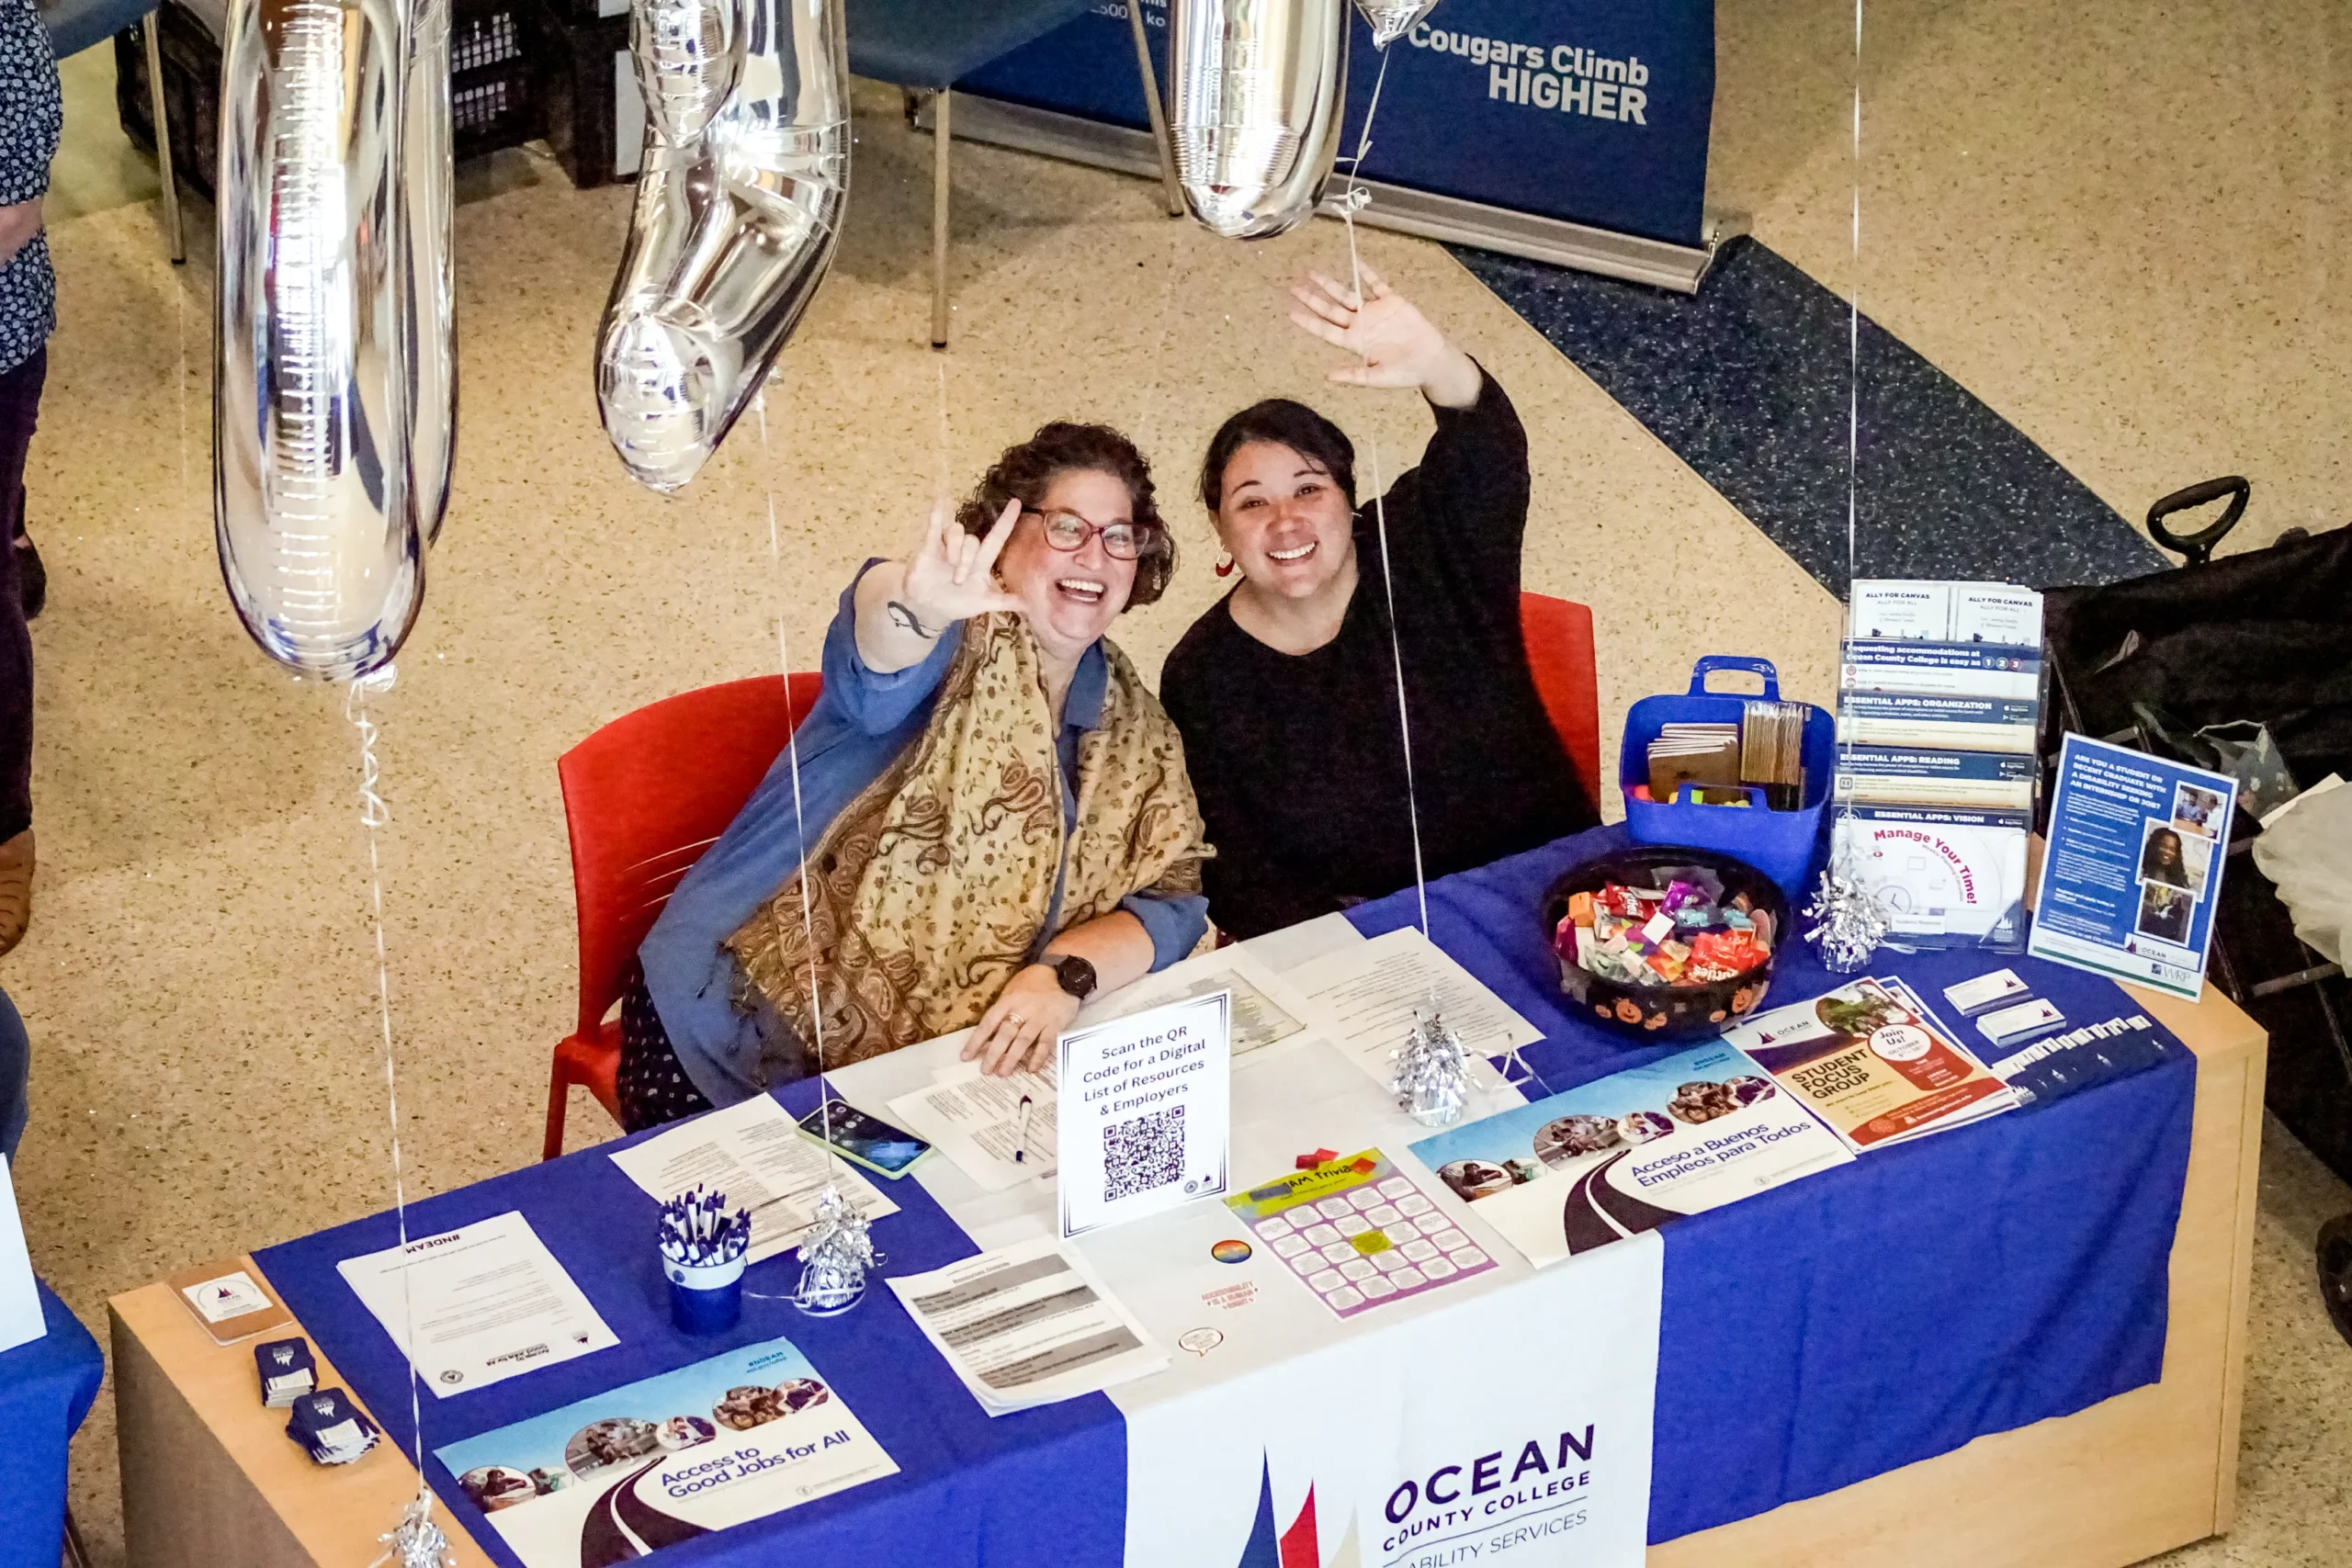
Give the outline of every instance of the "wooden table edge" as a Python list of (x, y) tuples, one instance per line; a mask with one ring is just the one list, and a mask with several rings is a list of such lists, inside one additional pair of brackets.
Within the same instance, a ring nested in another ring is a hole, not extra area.
[[(395, 1527), (419, 1487), (418, 1472), (409, 1455), (385, 1438), (364, 1459), (342, 1467), (317, 1466), (284, 1432), (288, 1413), (261, 1404), (252, 1349), (257, 1342), (300, 1334), (311, 1343), (319, 1387), (338, 1387), (373, 1419), (375, 1415), (336, 1370), (323, 1349), (299, 1322), (229, 1346), (217, 1345), (165, 1283), (159, 1281), (109, 1298), (107, 1303), (116, 1352), (119, 1404), (175, 1396), (189, 1420), (203, 1427), (252, 1488), (254, 1503), (266, 1509), (310, 1561), (324, 1568), (368, 1568), (386, 1550), (379, 1538)], [(436, 1496), (434, 1518), (447, 1536), (459, 1568), (490, 1568), (492, 1561)], [(125, 1441), (130, 1424), (118, 1419), (127, 1539), (142, 1510), (131, 1497), (149, 1461)], [(132, 1568), (153, 1568), (180, 1561), (166, 1541), (129, 1540)], [(162, 1390), (142, 1387), (142, 1356), (164, 1380)], [(248, 1256), (238, 1261), (266, 1278)]]

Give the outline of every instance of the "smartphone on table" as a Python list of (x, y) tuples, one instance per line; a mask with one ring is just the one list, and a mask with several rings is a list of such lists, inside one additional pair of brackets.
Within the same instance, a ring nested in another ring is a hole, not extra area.
[(829, 1143), (842, 1157), (890, 1179), (901, 1177), (933, 1149), (929, 1143), (853, 1107), (836, 1096), (797, 1122), (802, 1133), (820, 1143)]

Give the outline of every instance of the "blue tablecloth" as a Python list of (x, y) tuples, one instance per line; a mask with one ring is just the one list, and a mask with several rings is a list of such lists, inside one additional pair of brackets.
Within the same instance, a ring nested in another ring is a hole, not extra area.
[(90, 1408), (105, 1374), (104, 1359), (92, 1336), (43, 1283), (38, 1290), (48, 1331), (43, 1337), (0, 1354), (0, 1564), (7, 1568), (55, 1568), (62, 1556), (69, 1443)]
[[(1951, 1450), (1979, 1436), (2070, 1413), (2159, 1378), (2166, 1331), (2169, 1253), (2186, 1173), (2195, 1083), (2194, 1057), (2183, 1048), (2156, 1068), (2076, 1096), (1863, 1156), (1850, 1165), (1667, 1227), (1650, 1532), (1653, 1543), (1740, 1518)], [(1539, 912), (1549, 885), (1564, 869), (1629, 842), (1611, 826), (1430, 885), (1430, 936), (1546, 1034), (1522, 1056), (1553, 1093), (1619, 1070), (1650, 1053), (1566, 1011)], [(1902, 975), (1939, 1012), (1944, 985), (2007, 964), (2077, 1023), (2141, 1010), (2109, 980), (2036, 961), (1969, 954), (1900, 955), (1883, 951), (1872, 973)], [(1782, 948), (1767, 1007), (1803, 999), (1840, 984), (1802, 941)], [(1350, 918), (1369, 935), (1417, 922), (1418, 904), (1410, 891), (1360, 908)]]
[[(1905, 1145), (1668, 1228), (1650, 1533), (1657, 1541), (1753, 1514), (1958, 1447), (1974, 1437), (2069, 1413), (2159, 1377), (2165, 1332), (2168, 1255), (2186, 1172), (2194, 1064), (2184, 1050), (2155, 1069), (2081, 1095)], [(885, 1288), (842, 1319), (809, 1320), (778, 1301), (752, 1300), (734, 1335), (691, 1341), (671, 1328), (644, 1235), (651, 1206), (608, 1160), (610, 1145), (413, 1204), (411, 1234), (434, 1233), (519, 1208), (623, 1341), (620, 1347), (446, 1401), (424, 1396), (428, 1450), (768, 1337), (793, 1337), (900, 1466), (900, 1474), (669, 1551), (680, 1564), (800, 1560), (1116, 1566), (1125, 1535), (1125, 1440), (1121, 1416), (1102, 1395), (989, 1421), (940, 1362)], [(1555, 874), (1623, 841), (1607, 828), (1431, 885), (1432, 936), (1548, 1035), (1526, 1058), (1555, 1090), (1613, 1071), (1642, 1051), (1564, 1013), (1535, 908)], [(258, 1252), (255, 1260), (402, 1448), (410, 1446), (404, 1362), (334, 1271), (337, 1260), (395, 1245), (388, 1213)], [(903, 1212), (876, 1228), (892, 1274), (931, 1269), (976, 1250), (917, 1183), (892, 1186)], [(2018, 959), (2010, 964), (2079, 1021), (2136, 1010), (2109, 982)], [(1983, 958), (1891, 959), (1933, 1004), (1951, 980), (1996, 966)], [(1773, 998), (1799, 1000), (1836, 983), (1800, 948), (1781, 958)], [(427, 1477), (489, 1552), (515, 1561), (429, 1454)], [(1414, 919), (1410, 894), (1363, 907), (1351, 918), (1372, 934)], [(782, 1293), (794, 1279), (788, 1257), (753, 1269), (750, 1290)], [(782, 1094), (796, 1111), (814, 1105), (812, 1085)]]

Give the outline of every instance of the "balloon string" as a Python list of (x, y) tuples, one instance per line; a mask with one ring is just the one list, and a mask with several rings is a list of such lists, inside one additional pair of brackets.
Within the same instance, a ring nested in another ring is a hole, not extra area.
[[(1863, 0), (1855, 0), (1850, 145), (1851, 184), (1850, 229), (1850, 265), (1849, 309), (1848, 600), (1849, 605), (1858, 571), (1859, 424), (1859, 300), (1861, 258), (1860, 235), (1860, 203)], [(1842, 737), (1838, 740), (1841, 771), (1847, 764), (1852, 741)], [(1837, 814), (1841, 823), (1853, 819), (1851, 798), (1840, 804)], [(1839, 859), (1836, 850), (1837, 834), (1833, 833), (1832, 867)]]
[(401, 1145), (393, 1032), (389, 997), (389, 969), (378, 836), (390, 819), (390, 808), (379, 791), (380, 765), (374, 747), (380, 729), (368, 716), (368, 702), (370, 694), (390, 690), (396, 678), (392, 665), (354, 680), (345, 691), (345, 716), (357, 731), (360, 749), (359, 818), (366, 829), (382, 1060), (387, 1094), (397, 1233), (401, 1250), (404, 1348), (408, 1374), (413, 1459), (419, 1479), (420, 1496), (426, 1495), (421, 1417), (421, 1378), (415, 1359), (415, 1326), (405, 1212), (404, 1174)]
[(778, 660), (784, 682), (789, 728), (786, 748), (791, 784), (798, 859), (797, 877), (808, 970), (809, 1011), (820, 1106), (820, 1131), (830, 1179), (837, 1169), (838, 1156), (831, 1134), (831, 1094), (826, 1081), (823, 1013), (813, 931), (813, 909), (808, 884), (808, 865), (800, 766), (797, 751), (798, 718), (794, 711), (792, 664), (788, 651), (788, 598), (783, 584), (779, 532), (773, 479), (773, 457), (765, 410), (764, 386), (752, 403), (761, 442), (763, 483), (775, 602)]
[[(1409, 710), (1396, 606), (1392, 565), (1385, 516), (1385, 486), (1376, 429), (1368, 439), (1376, 536), (1379, 547), (1396, 690), (1419, 924), (1424, 938), (1430, 935), (1427, 884), (1409, 725)], [(1361, 186), (1361, 169), (1372, 145), (1372, 131), (1390, 56), (1385, 50), (1354, 155), (1349, 162), (1348, 186), (1338, 204), (1348, 239), (1354, 309), (1361, 310), (1364, 303), (1362, 266), (1355, 227), (1355, 213), (1370, 200)]]
[(1863, 0), (1855, 0), (1854, 71), (1851, 119), (1851, 273), (1849, 287), (1849, 513), (1848, 519), (1849, 593), (1857, 570), (1859, 423), (1859, 300), (1860, 257), (1860, 182), (1862, 84), (1861, 80)]

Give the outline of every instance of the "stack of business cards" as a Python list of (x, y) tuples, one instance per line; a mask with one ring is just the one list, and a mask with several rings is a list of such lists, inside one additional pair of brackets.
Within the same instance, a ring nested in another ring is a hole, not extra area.
[(287, 1436), (305, 1447), (315, 1464), (336, 1465), (352, 1462), (368, 1451), (376, 1443), (378, 1432), (373, 1423), (352, 1404), (341, 1390), (332, 1388), (300, 1396), (292, 1404)]
[(312, 1392), (316, 1382), (314, 1358), (304, 1338), (298, 1337), (266, 1342), (255, 1347), (255, 1360), (265, 1408), (288, 1408), (299, 1398)]

